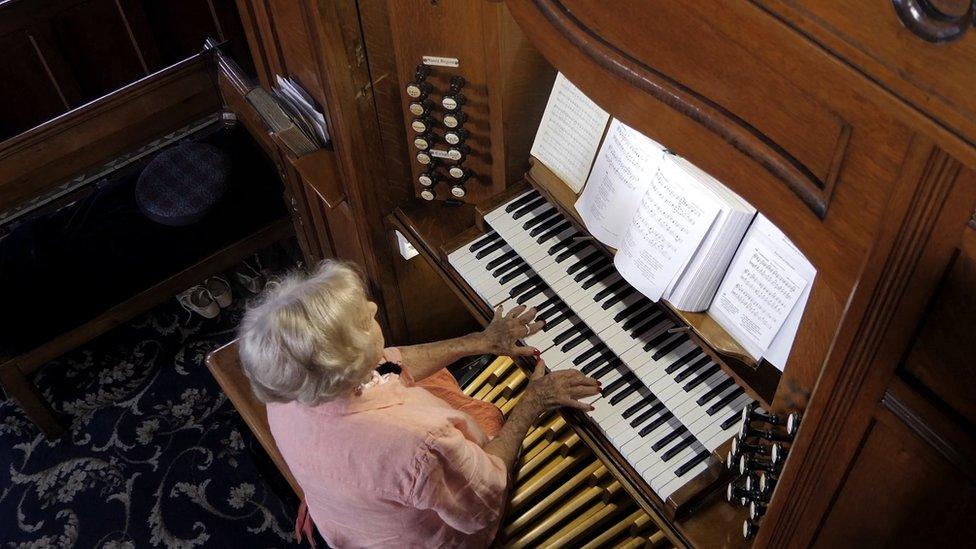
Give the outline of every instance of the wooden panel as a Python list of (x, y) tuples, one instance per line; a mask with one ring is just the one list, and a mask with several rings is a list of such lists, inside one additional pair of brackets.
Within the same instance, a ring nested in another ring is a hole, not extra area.
[[(427, 261), (420, 256), (406, 261), (398, 254), (393, 258), (400, 290), (401, 306), (407, 311), (412, 312), (407, 329), (408, 343), (434, 341), (464, 335), (482, 329), (480, 325), (453, 293)], [(394, 233), (390, 230), (391, 248), (396, 246)]]
[(201, 54), (149, 79), (136, 83), (5, 142), (0, 147), (0, 209), (8, 207), (84, 169), (106, 161), (126, 150), (136, 147), (196, 119), (219, 110), (220, 100), (214, 83), (209, 55)]
[(323, 77), (319, 74), (312, 43), (310, 41), (303, 17), (303, 8), (299, 0), (283, 0), (269, 3), (271, 21), (275, 34), (277, 47), (284, 62), (285, 69), (282, 76), (290, 76), (296, 79), (320, 105), (326, 104), (324, 91), (319, 79)]
[[(779, 72), (756, 54), (749, 43), (741, 43), (738, 36), (724, 34), (722, 28), (711, 24), (687, 4), (659, 1), (653, 9), (637, 10), (635, 3), (622, 2), (618, 9), (608, 10), (598, 4), (576, 0), (561, 1), (564, 8), (585, 24), (587, 30), (599, 36), (623, 55), (636, 60), (688, 92), (691, 99), (715, 110), (715, 115), (737, 124), (742, 131), (770, 144), (768, 152), (790, 169), (795, 180), (786, 180), (790, 185), (800, 185), (800, 191), (816, 197), (824, 209), (829, 204), (831, 191), (850, 134), (850, 126), (845, 120), (805, 90), (808, 79), (794, 80)], [(648, 39), (634, 40), (631, 31), (635, 26), (643, 29)]]
[[(915, 12), (923, 23), (936, 27), (952, 27), (950, 20), (973, 10), (971, 1), (864, 0), (855, 2), (822, 2), (807, 0), (753, 0), (799, 28), (867, 73), (904, 99), (915, 108), (939, 119), (971, 144), (976, 143), (976, 96), (972, 92), (976, 82), (976, 73), (972, 69), (976, 61), (976, 34), (970, 26), (957, 40), (936, 44), (924, 40), (910, 30), (897, 15), (896, 5), (917, 6)], [(944, 11), (947, 17), (938, 16), (931, 8)]]
[(960, 547), (971, 544), (976, 537), (976, 524), (971, 519), (976, 513), (976, 483), (913, 433), (890, 412), (882, 410), (880, 419), (873, 423), (855, 460), (845, 483), (816, 540), (815, 547)]
[(922, 321), (920, 331), (903, 366), (905, 373), (931, 392), (972, 424), (976, 426), (976, 401), (973, 397), (973, 391), (976, 386), (976, 292), (976, 230), (967, 226), (957, 255)]
[(0, 140), (6, 138), (43, 122), (47, 119), (63, 112), (67, 106), (48, 74), (44, 63), (31, 41), (31, 36), (25, 32), (15, 32), (0, 38), (0, 56), (4, 61), (0, 65), (0, 81), (8, 83), (0, 88)]
[(52, 31), (60, 51), (71, 68), (78, 82), (83, 100), (91, 100), (113, 91), (149, 73), (142, 62), (139, 53), (136, 49), (126, 22), (113, 0), (92, 0), (71, 7), (59, 14), (51, 20)]
[(137, 0), (131, 2), (132, 6), (127, 9), (130, 19), (134, 17), (133, 11), (138, 7), (145, 13), (145, 20), (151, 35), (137, 34), (140, 45), (151, 43), (158, 51), (158, 66), (149, 65), (151, 70), (156, 70), (185, 58), (200, 50), (206, 38), (212, 38), (219, 41), (230, 40), (229, 47), (237, 60), (246, 66), (249, 56), (232, 0), (169, 0), (162, 2), (151, 0)]

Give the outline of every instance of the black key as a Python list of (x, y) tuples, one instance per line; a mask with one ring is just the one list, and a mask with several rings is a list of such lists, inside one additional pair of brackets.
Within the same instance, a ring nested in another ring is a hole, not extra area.
[(559, 298), (558, 296), (553, 296), (541, 303), (537, 308), (537, 318), (544, 319), (552, 315), (561, 310), (565, 305)]
[(706, 368), (683, 386), (684, 391), (688, 392), (707, 380), (715, 374), (720, 371), (720, 367), (716, 364), (713, 364)]
[(640, 411), (645, 407), (650, 405), (656, 401), (652, 398), (647, 398), (636, 403), (628, 408), (622, 413), (622, 417), (626, 420), (635, 414)]
[(567, 334), (571, 335), (579, 332), (579, 328), (571, 323), (569, 323), (567, 328), (558, 335), (562, 335)]
[(592, 263), (594, 263), (600, 259), (603, 254), (598, 251), (594, 251), (574, 263), (567, 268), (567, 274), (572, 274)]
[(535, 237), (542, 233), (547, 231), (557, 224), (562, 220), (561, 216), (557, 216), (550, 217), (550, 218), (529, 231), (530, 237)]
[(537, 215), (525, 222), (522, 226), (523, 230), (528, 230), (553, 216), (559, 212), (554, 207), (550, 206), (548, 209), (544, 210)]
[(499, 279), (500, 284), (507, 284), (518, 277), (520, 275), (530, 270), (530, 266), (526, 263), (523, 263), (522, 265), (511, 271), (507, 274)]
[(620, 322), (639, 312), (646, 304), (643, 300), (640, 300), (630, 305), (620, 312), (614, 317), (614, 321), (619, 323)]
[(555, 255), (559, 253), (563, 250), (567, 249), (573, 245), (584, 241), (576, 239), (576, 235), (568, 237), (555, 244), (551, 246), (547, 252), (551, 256)]
[(607, 309), (632, 294), (636, 291), (633, 287), (629, 287), (608, 300), (603, 304), (603, 308)]
[(581, 333), (569, 331), (564, 333), (553, 339), (553, 344), (558, 345), (563, 342), (572, 337), (575, 333), (577, 337), (581, 337), (585, 338), (586, 336)]
[(641, 327), (641, 332), (637, 332), (634, 336), (642, 332), (647, 328), (660, 323), (665, 317), (661, 311), (653, 308), (647, 308), (633, 313), (627, 321), (622, 324), (621, 328), (625, 330), (632, 330), (636, 327)]
[(575, 338), (567, 342), (561, 349), (563, 352), (567, 352), (571, 350), (590, 338), (593, 334), (590, 330), (586, 329)]
[(596, 294), (593, 299), (598, 302), (611, 295), (620, 291), (627, 285), (627, 281), (623, 279), (618, 281), (600, 291)]
[(717, 402), (712, 405), (706, 412), (710, 416), (715, 415), (724, 406), (740, 396), (745, 392), (742, 387), (738, 387), (737, 389), (730, 392)]
[(665, 369), (665, 373), (669, 374), (673, 373), (703, 352), (697, 348), (693, 348), (684, 355), (670, 364)]
[(556, 304), (561, 303), (561, 301), (557, 295), (553, 295), (541, 303), (536, 307), (537, 312), (537, 319), (540, 314), (548, 307), (550, 307)]
[(551, 326), (552, 328), (568, 318), (573, 312), (567, 308), (554, 317), (546, 321), (546, 325), (544, 328), (547, 332)]
[(586, 241), (578, 241), (573, 244), (555, 256), (554, 260), (558, 263), (561, 263), (570, 257), (577, 252), (581, 251), (589, 245)]
[[(537, 243), (541, 245), (548, 240), (568, 229), (572, 227), (572, 225), (569, 221), (565, 221), (559, 224), (540, 235), (536, 240)], [(565, 236), (566, 239), (571, 239), (579, 234), (576, 230), (573, 233)]]
[(683, 476), (698, 464), (708, 458), (712, 453), (706, 450), (703, 450), (675, 470), (676, 477), (679, 478)]
[[(644, 422), (660, 413), (664, 408), (664, 404), (657, 400), (652, 407), (639, 415), (633, 420), (631, 421), (630, 425), (635, 428), (639, 426)], [(641, 436), (646, 436), (646, 432), (645, 434), (641, 434)]]
[(524, 196), (513, 202), (509, 204), (505, 207), (505, 211), (509, 213), (523, 206), (529, 202), (540, 196), (534, 189)]
[(606, 347), (601, 344), (593, 347), (573, 359), (573, 363), (578, 366), (593, 356), (606, 350)]
[[(630, 331), (630, 335), (635, 338), (643, 335), (653, 328), (658, 328), (663, 320), (665, 320), (662, 315), (656, 315), (649, 317), (635, 327)], [(665, 327), (662, 331), (663, 333), (667, 333), (667, 328)]]
[(741, 418), (741, 412), (735, 412), (720, 423), (720, 428), (723, 430), (727, 430), (738, 422)]
[(678, 347), (688, 341), (687, 335), (682, 335), (682, 336), (674, 339), (657, 350), (652, 356), (652, 360), (659, 360)]
[(652, 445), (651, 449), (656, 452), (662, 449), (687, 431), (683, 426), (680, 426), (663, 437)]
[(655, 430), (663, 424), (674, 417), (673, 413), (669, 411), (665, 411), (663, 414), (641, 429), (638, 433), (641, 437), (645, 437)]
[(573, 278), (578, 282), (582, 282), (581, 287), (585, 289), (600, 281), (611, 277), (615, 272), (615, 267), (610, 263), (593, 269), (588, 269), (588, 272), (580, 273)]
[(541, 196), (536, 199), (526, 204), (513, 212), (511, 217), (516, 220), (517, 220), (526, 215), (546, 203), (546, 199)]
[(635, 381), (629, 385), (620, 392), (615, 395), (610, 401), (611, 405), (615, 406), (631, 395), (635, 392), (639, 390), (643, 385), (640, 383)]
[(506, 245), (505, 241), (500, 239), (490, 245), (483, 248), (475, 254), (476, 259), (482, 259), (487, 256), (500, 249)]
[(486, 270), (491, 270), (513, 259), (518, 257), (517, 251), (511, 250), (505, 253), (498, 257), (490, 261), (486, 265)]
[(599, 258), (596, 260), (585, 265), (576, 275), (574, 279), (578, 282), (595, 275), (603, 271), (609, 267), (612, 267), (612, 264), (608, 258), (601, 253), (599, 253)]
[(710, 362), (709, 356), (705, 355), (698, 359), (687, 368), (675, 376), (674, 380), (679, 383), (683, 381), (688, 377)]
[(661, 456), (662, 461), (667, 462), (676, 456), (676, 455), (689, 446), (695, 441), (695, 436), (689, 436), (684, 439), (676, 445), (671, 448)]
[[(644, 351), (648, 351), (664, 344), (668, 339), (672, 338), (675, 334), (669, 332), (669, 330), (663, 330), (662, 332), (654, 337), (645, 344), (643, 348)], [(652, 358), (656, 359), (658, 358), (652, 355)]]
[(623, 365), (619, 360), (615, 358), (610, 361), (609, 363), (595, 371), (590, 377), (598, 380)]
[(696, 402), (697, 405), (702, 406), (720, 395), (731, 386), (735, 384), (735, 381), (730, 377), (728, 378), (711, 389), (699, 398)]
[(525, 264), (521, 258), (516, 256), (496, 269), (491, 273), (494, 278), (498, 278), (510, 270), (520, 265)]
[(594, 359), (580, 368), (580, 370), (583, 374), (588, 375), (595, 370), (613, 360), (615, 355), (611, 353), (609, 354), (604, 353)]
[(477, 241), (469, 246), (469, 252), (473, 253), (483, 247), (496, 241), (500, 238), (499, 234), (495, 232), (491, 232), (481, 239)]
[(634, 382), (637, 382), (637, 377), (632, 372), (628, 372), (602, 389), (601, 394), (605, 397), (612, 395), (617, 391)]
[(514, 298), (518, 296), (516, 300), (521, 305), (544, 290), (544, 285), (541, 278), (537, 274), (524, 282), (512, 288), (509, 295)]

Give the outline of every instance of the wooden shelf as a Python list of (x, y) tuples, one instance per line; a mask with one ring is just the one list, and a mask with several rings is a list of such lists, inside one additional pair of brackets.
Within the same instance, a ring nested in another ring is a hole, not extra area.
[[(666, 502), (660, 499), (607, 439), (586, 414), (566, 411), (573, 429), (600, 458), (635, 500), (673, 540), (690, 547), (745, 547), (749, 545), (739, 536), (728, 536), (729, 532), (737, 534), (745, 515), (744, 510), (727, 504), (717, 489), (727, 477), (721, 460), (716, 455), (723, 455), (727, 448), (720, 448), (713, 457), (713, 467), (702, 476), (692, 481), (672, 497), (681, 500)], [(474, 239), (483, 232), (471, 209), (459, 210), (455, 215), (445, 215), (445, 206), (426, 204), (417, 208), (399, 209), (386, 220), (390, 226), (401, 231), (482, 325), (487, 325), (493, 312), (468, 284), (452, 269), (445, 267), (447, 253)], [(505, 197), (497, 197), (479, 206), (479, 210), (488, 209)], [(525, 358), (516, 362), (528, 372), (532, 367)], [(520, 192), (516, 188), (505, 195)]]

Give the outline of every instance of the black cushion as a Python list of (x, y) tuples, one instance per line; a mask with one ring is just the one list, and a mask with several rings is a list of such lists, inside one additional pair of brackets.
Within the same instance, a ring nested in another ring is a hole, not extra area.
[(183, 142), (160, 153), (148, 164), (140, 175), (135, 189), (138, 206), (144, 215), (156, 222), (171, 226), (184, 226), (194, 223), (206, 215), (226, 192), (230, 175), (231, 163), (226, 153), (207, 143)]

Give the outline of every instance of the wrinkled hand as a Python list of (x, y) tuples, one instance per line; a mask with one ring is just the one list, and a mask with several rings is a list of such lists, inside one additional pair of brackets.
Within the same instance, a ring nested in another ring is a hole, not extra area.
[(593, 378), (589, 377), (574, 369), (564, 370), (546, 374), (545, 362), (540, 358), (530, 379), (523, 398), (537, 406), (540, 414), (560, 407), (567, 407), (579, 409), (585, 411), (592, 411), (594, 407), (578, 399), (600, 394), (600, 382)]
[(525, 356), (531, 355), (536, 352), (535, 348), (517, 345), (517, 341), (537, 332), (543, 328), (545, 322), (539, 321), (532, 322), (537, 311), (533, 308), (528, 308), (524, 305), (520, 305), (512, 309), (508, 314), (504, 314), (503, 308), (500, 304), (495, 310), (493, 318), (491, 322), (482, 333), (488, 352), (498, 355), (516, 356), (520, 355)]

